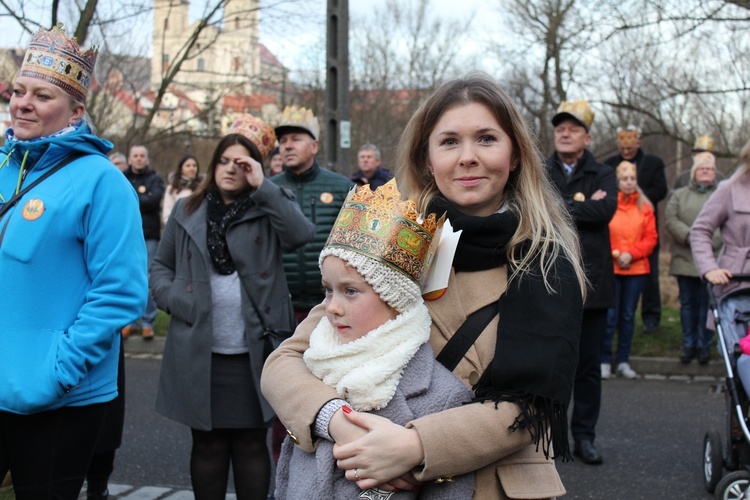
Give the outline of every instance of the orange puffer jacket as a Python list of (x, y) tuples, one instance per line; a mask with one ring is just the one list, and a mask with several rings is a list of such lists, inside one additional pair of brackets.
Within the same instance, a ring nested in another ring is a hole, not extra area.
[[(645, 200), (640, 210), (637, 203), (639, 193), (627, 196), (619, 191), (617, 210), (609, 225), (611, 246), (613, 253), (614, 272), (618, 275), (641, 275), (650, 273), (650, 266), (647, 257), (653, 252), (658, 240), (655, 218), (652, 205)], [(631, 253), (633, 259), (629, 269), (624, 269), (618, 263), (614, 255), (625, 252)]]

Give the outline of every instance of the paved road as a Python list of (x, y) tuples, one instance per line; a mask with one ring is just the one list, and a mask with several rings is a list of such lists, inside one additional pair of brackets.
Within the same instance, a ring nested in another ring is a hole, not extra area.
[[(602, 466), (588, 466), (579, 462), (560, 464), (558, 469), (569, 492), (565, 500), (592, 499), (707, 499), (711, 497), (703, 490), (701, 471), (702, 438), (705, 431), (713, 426), (723, 433), (724, 397), (717, 389), (718, 382), (714, 379), (695, 381), (683, 378), (627, 381), (618, 379), (605, 382), (603, 412), (596, 442), (606, 460)], [(187, 428), (161, 417), (153, 411), (159, 360), (153, 358), (139, 359), (127, 358), (127, 411), (124, 443), (118, 453), (112, 481), (118, 498), (140, 499), (165, 498), (191, 498), (188, 468), (190, 434)]]

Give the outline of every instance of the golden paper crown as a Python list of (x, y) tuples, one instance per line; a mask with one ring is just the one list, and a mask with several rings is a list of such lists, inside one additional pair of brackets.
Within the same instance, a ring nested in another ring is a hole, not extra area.
[(557, 113), (553, 116), (552, 121), (553, 125), (556, 126), (566, 118), (570, 118), (571, 117), (582, 124), (586, 129), (588, 131), (594, 119), (594, 113), (590, 105), (584, 100), (577, 101), (563, 101), (558, 108)]
[(636, 165), (630, 162), (626, 161), (621, 161), (616, 168), (616, 177), (618, 180), (627, 175), (632, 175), (637, 177), (637, 169)]
[(627, 128), (618, 128), (617, 137), (617, 141), (620, 146), (625, 147), (637, 147), (640, 136), (639, 130), (635, 126), (630, 126)]
[(243, 114), (234, 121), (226, 133), (243, 135), (256, 145), (261, 155), (263, 162), (275, 147), (276, 136), (274, 129), (259, 119), (250, 114)]
[(692, 151), (694, 152), (707, 151), (712, 152), (714, 148), (714, 141), (710, 136), (706, 135), (701, 135), (703, 136), (698, 137), (695, 142)]
[(312, 111), (304, 107), (288, 106), (283, 111), (279, 125), (275, 129), (277, 137), (280, 137), (291, 129), (302, 129), (310, 134), (317, 141), (319, 137), (319, 125), (317, 120)]
[(32, 38), (24, 58), (19, 76), (37, 78), (47, 81), (61, 88), (80, 102), (84, 102), (91, 83), (98, 53), (98, 49), (94, 47), (88, 50), (81, 51), (76, 38), (68, 38), (65, 33), (65, 28), (61, 22), (48, 31), (40, 28)]
[(336, 220), (326, 243), (326, 248), (331, 247), (350, 250), (374, 259), (407, 276), (421, 288), (426, 280), (436, 252), (441, 230), (445, 220), (445, 215), (436, 220), (436, 214), (431, 214), (423, 220), (417, 211), (416, 204), (411, 200), (402, 201), (394, 178), (373, 192), (367, 184), (350, 193), (343, 205)]

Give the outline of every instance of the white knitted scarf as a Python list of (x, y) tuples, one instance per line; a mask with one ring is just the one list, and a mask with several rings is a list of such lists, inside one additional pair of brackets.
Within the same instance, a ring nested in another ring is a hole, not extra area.
[(340, 396), (351, 404), (356, 411), (378, 410), (386, 406), (393, 397), (405, 367), (420, 347), (429, 340), (431, 320), (426, 306), (421, 301), (418, 305), (406, 311), (355, 341), (343, 343), (324, 316), (311, 334), (309, 347), (304, 354), (304, 360), (311, 372), (329, 386), (335, 388)]

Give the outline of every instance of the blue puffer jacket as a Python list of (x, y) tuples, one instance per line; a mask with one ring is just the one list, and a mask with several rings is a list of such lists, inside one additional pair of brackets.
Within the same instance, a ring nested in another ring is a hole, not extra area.
[(146, 254), (136, 193), (122, 174), (104, 156), (112, 147), (111, 142), (97, 138), (84, 123), (74, 133), (28, 141), (8, 139), (0, 151), (0, 206), (13, 196), (22, 178), (21, 190), (74, 151), (84, 154), (34, 187), (0, 219), (0, 279), (4, 288), (0, 300), (0, 411), (28, 414), (69, 406), (81, 406), (109, 401), (117, 395), (116, 379), (121, 327), (142, 315), (147, 295), (147, 275)]

